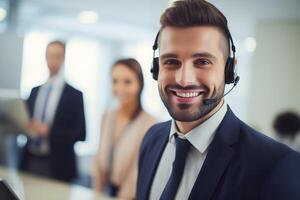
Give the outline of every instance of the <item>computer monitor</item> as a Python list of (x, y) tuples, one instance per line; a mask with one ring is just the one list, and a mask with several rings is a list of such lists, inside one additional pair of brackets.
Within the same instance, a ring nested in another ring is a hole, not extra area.
[(3, 133), (26, 133), (28, 132), (27, 127), (27, 125), (29, 121), (29, 115), (24, 101), (20, 98), (4, 97), (0, 95), (0, 134)]

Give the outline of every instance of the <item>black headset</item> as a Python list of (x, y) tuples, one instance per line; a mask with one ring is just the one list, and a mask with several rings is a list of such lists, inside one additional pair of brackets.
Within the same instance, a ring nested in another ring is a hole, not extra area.
[[(235, 86), (239, 80), (239, 77), (236, 72), (235, 65), (235, 55), (236, 49), (231, 35), (228, 29), (229, 39), (231, 44), (232, 56), (232, 58), (229, 54), (229, 58), (228, 56), (225, 66), (225, 83), (228, 84), (234, 83)], [(159, 57), (155, 57), (155, 53), (158, 48), (158, 41), (160, 33), (161, 32), (158, 32), (155, 39), (154, 43), (152, 47), (153, 51), (153, 58), (151, 70), (150, 70), (152, 74), (153, 79), (156, 80), (158, 79), (159, 69)]]

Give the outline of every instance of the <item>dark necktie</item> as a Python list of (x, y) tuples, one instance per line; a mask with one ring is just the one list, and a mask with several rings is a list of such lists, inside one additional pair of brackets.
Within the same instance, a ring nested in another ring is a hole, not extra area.
[(179, 138), (178, 135), (175, 135), (176, 145), (175, 161), (173, 163), (171, 175), (166, 185), (160, 198), (160, 200), (173, 200), (175, 197), (181, 181), (183, 175), (185, 164), (186, 158), (188, 154), (190, 146), (190, 144), (188, 140)]

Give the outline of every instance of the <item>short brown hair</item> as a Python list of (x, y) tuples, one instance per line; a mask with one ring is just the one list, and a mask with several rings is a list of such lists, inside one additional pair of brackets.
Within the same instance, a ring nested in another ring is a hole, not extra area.
[(223, 34), (227, 40), (228, 46), (228, 53), (229, 55), (230, 39), (230, 32), (229, 32), (227, 20), (223, 13), (212, 4), (204, 0), (178, 0), (173, 3), (173, 5), (165, 10), (160, 19), (161, 27), (160, 31), (167, 26), (176, 27), (180, 27), (184, 28), (196, 26), (212, 26), (218, 28)]
[(55, 41), (51, 41), (49, 44), (48, 42), (47, 48), (52, 45), (60, 45), (63, 49), (65, 55), (65, 53), (66, 46), (65, 42), (58, 40), (54, 40)]

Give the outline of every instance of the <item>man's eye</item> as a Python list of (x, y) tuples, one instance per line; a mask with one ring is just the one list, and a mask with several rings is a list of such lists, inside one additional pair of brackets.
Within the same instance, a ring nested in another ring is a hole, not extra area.
[(210, 63), (210, 61), (203, 59), (199, 59), (195, 60), (194, 64), (199, 65), (209, 65)]
[(181, 63), (177, 60), (175, 59), (169, 59), (165, 61), (164, 60), (164, 65), (178, 65)]

